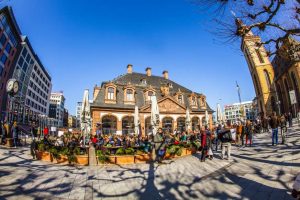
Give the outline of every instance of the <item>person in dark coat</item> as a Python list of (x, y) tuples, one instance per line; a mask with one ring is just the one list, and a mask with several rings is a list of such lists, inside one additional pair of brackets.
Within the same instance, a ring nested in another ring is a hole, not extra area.
[(282, 115), (280, 119), (281, 136), (282, 138), (282, 144), (285, 144), (286, 140), (287, 124), (287, 123), (285, 115)]
[(6, 142), (5, 143), (6, 139), (6, 131), (4, 126), (4, 122), (2, 120), (0, 123), (1, 138), (0, 144), (5, 144)]
[(273, 145), (278, 145), (278, 133), (279, 121), (276, 115), (276, 112), (274, 112), (271, 118), (269, 124), (270, 122), (270, 126), (272, 129), (272, 145), (275, 146)]
[(249, 146), (251, 147), (253, 143), (253, 136), (254, 128), (251, 122), (248, 120), (246, 124), (245, 131), (246, 129), (246, 147), (248, 144), (248, 140), (249, 142)]

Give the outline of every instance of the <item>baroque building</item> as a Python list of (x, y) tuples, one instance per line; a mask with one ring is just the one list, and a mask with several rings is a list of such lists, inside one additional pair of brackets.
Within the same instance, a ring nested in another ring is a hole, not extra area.
[[(284, 41), (276, 53), (276, 54), (271, 62), (264, 45), (260, 45), (261, 40), (260, 37), (256, 36), (250, 31), (243, 37), (241, 47), (246, 59), (253, 82), (256, 94), (256, 100), (261, 116), (271, 115), (274, 111), (278, 114), (291, 112), (295, 116), (300, 104), (300, 93), (299, 89), (300, 79), (300, 55), (299, 42), (292, 38), (289, 38)], [(295, 94), (295, 100), (292, 94)]]
[(190, 110), (192, 129), (196, 129), (205, 124), (205, 112), (208, 111), (209, 117), (209, 125), (212, 126), (212, 117), (213, 111), (206, 102), (206, 96), (192, 91), (170, 80), (168, 71), (164, 71), (162, 76), (153, 76), (151, 68), (147, 68), (145, 74), (133, 72), (133, 65), (128, 65), (126, 74), (120, 76), (111, 81), (104, 82), (99, 86), (94, 86), (93, 98), (93, 102), (90, 107), (92, 119), (92, 132), (95, 133), (98, 124), (102, 124), (104, 133), (110, 133), (125, 134), (134, 132), (134, 114), (135, 106), (139, 107), (139, 118), (142, 134), (145, 135), (151, 133), (151, 107), (150, 102), (151, 96), (156, 95), (160, 114), (160, 127), (173, 131), (176, 129), (185, 129), (186, 123), (186, 110)]

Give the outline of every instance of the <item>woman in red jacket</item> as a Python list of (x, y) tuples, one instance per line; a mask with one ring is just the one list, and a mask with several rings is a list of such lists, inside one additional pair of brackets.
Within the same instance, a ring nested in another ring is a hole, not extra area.
[(201, 145), (202, 151), (201, 158), (201, 162), (205, 162), (205, 161), (207, 154), (207, 149), (208, 151), (207, 144), (207, 133), (205, 127), (202, 127), (201, 130)]

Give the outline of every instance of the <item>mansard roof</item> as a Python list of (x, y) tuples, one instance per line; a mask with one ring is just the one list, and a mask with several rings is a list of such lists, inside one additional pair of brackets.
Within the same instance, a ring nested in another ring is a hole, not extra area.
[[(140, 108), (146, 105), (145, 103), (144, 96), (145, 91), (150, 90), (150, 89), (155, 90), (155, 94), (159, 100), (164, 97), (161, 91), (161, 86), (169, 86), (170, 92), (170, 96), (175, 96), (179, 91), (182, 93), (185, 105), (183, 107), (190, 107), (191, 110), (195, 112), (205, 112), (206, 109), (200, 109), (200, 99), (197, 100), (198, 108), (192, 108), (189, 104), (189, 97), (193, 92), (185, 87), (169, 79), (166, 79), (163, 77), (151, 75), (150, 77), (145, 74), (139, 73), (132, 72), (134, 73), (128, 73), (120, 76), (116, 78), (111, 81), (102, 82), (100, 91), (91, 107), (111, 108), (128, 109), (134, 109), (134, 105), (130, 105), (124, 104), (124, 88), (128, 85), (135, 87), (136, 105)], [(104, 86), (109, 83), (114, 83), (117, 87), (117, 104), (105, 104), (105, 91)], [(208, 112), (214, 112), (207, 103), (207, 108)], [(203, 94), (197, 93), (193, 93), (200, 97)], [(142, 80), (146, 80), (146, 84), (144, 84)]]

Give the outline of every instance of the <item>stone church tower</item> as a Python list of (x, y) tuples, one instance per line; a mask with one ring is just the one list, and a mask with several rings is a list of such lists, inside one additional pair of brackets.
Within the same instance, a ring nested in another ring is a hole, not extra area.
[(275, 77), (274, 76), (274, 70), (269, 58), (265, 49), (262, 45), (258, 45), (261, 41), (260, 37), (255, 36), (251, 31), (244, 35), (242, 42), (241, 49), (245, 56), (252, 78), (256, 94), (257, 100), (258, 105), (260, 113), (265, 116), (267, 115), (271, 115), (273, 111), (277, 111), (276, 88), (274, 82)]

